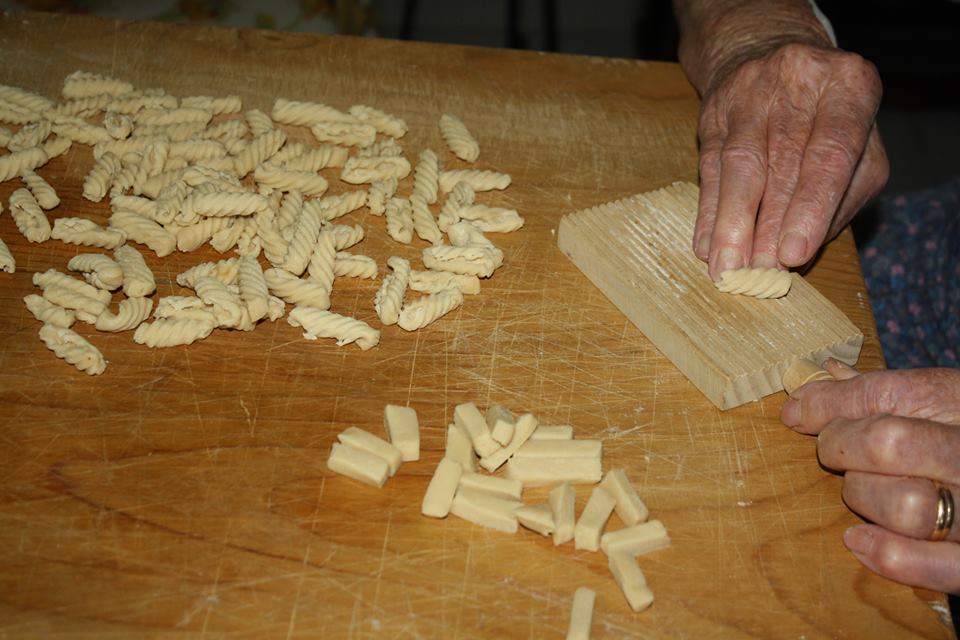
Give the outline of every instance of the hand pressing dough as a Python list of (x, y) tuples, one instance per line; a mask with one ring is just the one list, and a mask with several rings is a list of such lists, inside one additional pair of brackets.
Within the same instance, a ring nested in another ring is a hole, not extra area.
[(447, 436), (445, 453), (445, 457), (449, 458), (459, 463), (465, 473), (473, 473), (476, 469), (476, 460), (474, 455), (473, 446), (469, 436), (464, 430), (455, 424), (449, 424), (447, 430)]
[(458, 517), (482, 526), (495, 529), (509, 533), (515, 533), (518, 527), (518, 522), (514, 513), (516, 509), (522, 505), (520, 502), (501, 498), (485, 493), (464, 488), (459, 488), (451, 505), (450, 513)]
[(413, 408), (386, 404), (384, 412), (384, 423), (391, 442), (400, 449), (404, 461), (415, 461), (420, 459), (420, 442), (418, 416)]
[(553, 542), (555, 546), (568, 542), (574, 538), (575, 520), (575, 491), (568, 481), (550, 490), (548, 500), (554, 520)]
[(402, 463), (402, 453), (396, 446), (377, 436), (357, 427), (349, 427), (338, 435), (339, 442), (345, 445), (368, 452), (381, 458), (387, 462), (390, 477), (394, 476)]
[(503, 445), (509, 444), (514, 432), (516, 419), (512, 412), (497, 403), (488, 407), (485, 417), (488, 427), (494, 440)]
[(519, 482), (515, 480), (486, 475), (475, 473), (466, 473), (461, 476), (460, 481), (460, 486), (464, 488), (485, 493), (494, 496), (517, 501), (521, 500), (523, 485)]
[(792, 282), (790, 273), (774, 268), (744, 268), (724, 271), (719, 281), (715, 283), (717, 288), (721, 291), (733, 294), (737, 294), (760, 298), (779, 298), (784, 296), (789, 292)]
[(603, 552), (610, 556), (620, 553), (627, 554), (633, 557), (671, 546), (671, 541), (665, 528), (659, 519), (647, 522), (604, 534), (600, 540), (600, 545)]
[(427, 517), (444, 518), (449, 514), (463, 471), (461, 465), (455, 461), (445, 457), (439, 463), (432, 477), (422, 502), (421, 513)]
[(616, 501), (614, 497), (602, 488), (596, 487), (593, 491), (575, 527), (574, 536), (576, 549), (595, 551), (599, 549), (601, 535), (614, 508)]
[(596, 596), (596, 592), (586, 587), (581, 587), (576, 590), (572, 604), (570, 622), (567, 633), (566, 640), (590, 640), (590, 629), (592, 624), (593, 612)]
[(616, 499), (616, 512), (625, 525), (630, 526), (646, 521), (649, 515), (648, 509), (635, 490), (627, 477), (624, 468), (610, 469), (599, 485)]
[(525, 505), (516, 509), (514, 513), (518, 520), (519, 524), (526, 528), (539, 533), (544, 536), (548, 536), (553, 532), (555, 527), (553, 513), (549, 505), (545, 503), (533, 505)]
[(508, 445), (497, 450), (490, 455), (481, 458), (480, 465), (488, 471), (492, 473), (501, 466), (516, 453), (518, 449), (524, 445), (538, 425), (536, 417), (528, 413), (521, 416), (517, 419), (514, 432), (513, 437)]
[(331, 453), (327, 461), (328, 468), (332, 471), (366, 484), (380, 488), (385, 483), (389, 473), (388, 463), (382, 458), (374, 454), (339, 443), (333, 443)]
[(539, 425), (530, 438), (531, 441), (544, 440), (569, 440), (573, 438), (573, 430), (572, 426), (566, 425)]
[(456, 406), (454, 412), (454, 423), (469, 435), (475, 451), (482, 457), (488, 456), (499, 450), (499, 445), (493, 440), (486, 422), (483, 416), (473, 402), (468, 402)]
[(514, 457), (506, 463), (506, 471), (507, 477), (521, 481), (525, 487), (548, 486), (560, 482), (569, 482), (575, 484), (595, 484), (600, 482), (602, 473), (602, 463), (600, 458), (520, 458)]
[(633, 611), (638, 612), (645, 610), (652, 604), (654, 597), (647, 585), (643, 574), (635, 558), (629, 554), (617, 553), (608, 557), (608, 566), (616, 581), (620, 587)]

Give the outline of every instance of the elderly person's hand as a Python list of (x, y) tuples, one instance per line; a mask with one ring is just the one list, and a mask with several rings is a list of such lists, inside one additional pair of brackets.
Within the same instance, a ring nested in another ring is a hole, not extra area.
[(709, 262), (710, 276), (717, 280), (724, 270), (743, 267), (798, 267), (812, 260), (823, 243), (839, 233), (859, 209), (883, 187), (888, 175), (888, 162), (874, 122), (882, 91), (875, 67), (859, 56), (833, 47), (805, 0), (738, 2), (734, 0), (675, 0), (683, 34), (680, 53), (681, 64), (703, 99), (699, 123), (701, 193), (693, 246), (696, 255)]
[(940, 490), (945, 488), (952, 498), (960, 498), (960, 370), (930, 369), (873, 372), (861, 375), (833, 361), (827, 368), (841, 380), (804, 384), (783, 406), (781, 420), (799, 433), (818, 434), (817, 451), (823, 466), (844, 472), (843, 499), (850, 508), (872, 523), (850, 527), (843, 540), (859, 561), (880, 575), (906, 584), (960, 595), (960, 526), (955, 519), (951, 529), (937, 533), (938, 514), (947, 504), (941, 503)]

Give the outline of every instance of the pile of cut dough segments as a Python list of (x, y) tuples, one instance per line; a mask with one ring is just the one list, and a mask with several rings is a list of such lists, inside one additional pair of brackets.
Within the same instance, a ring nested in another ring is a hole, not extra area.
[[(337, 278), (377, 278), (382, 268), (374, 257), (347, 251), (365, 239), (364, 227), (334, 221), (360, 209), (384, 218), (387, 235), (395, 242), (410, 245), (416, 237), (430, 244), (421, 250), (422, 270), (400, 255), (387, 257), (384, 279), (371, 303), (380, 322), (414, 332), (454, 310), (503, 264), (504, 254), (485, 234), (512, 232), (525, 224), (516, 210), (479, 203), (477, 194), (510, 186), (510, 174), (470, 166), (480, 157), (480, 145), (460, 118), (442, 113), (437, 123), (448, 152), (468, 168), (444, 169), (441, 153), (423, 148), (412, 164), (400, 142), (409, 129), (403, 119), (371, 106), (354, 104), (345, 111), (320, 103), (276, 99), (270, 113), (244, 108), (239, 96), (173, 96), (161, 90), (139, 90), (126, 81), (80, 70), (65, 78), (59, 103), (17, 87), (0, 85), (0, 120), (17, 128), (0, 127), (0, 182), (17, 178), (24, 184), (10, 195), (9, 207), (19, 232), (31, 243), (54, 240), (113, 252), (80, 254), (69, 262), (66, 273), (53, 268), (33, 275), (39, 292), (23, 299), (28, 309), (43, 324), (39, 336), (56, 355), (91, 375), (103, 373), (107, 361), (96, 346), (70, 328), (76, 320), (110, 332), (133, 331), (133, 341), (151, 347), (186, 346), (219, 330), (251, 331), (261, 322), (286, 318), (309, 339), (328, 338), (366, 350), (379, 344), (380, 330), (357, 318), (330, 311), (330, 296)], [(89, 146), (95, 162), (83, 182), (83, 197), (96, 203), (108, 198), (110, 213), (106, 227), (84, 217), (46, 217), (61, 204), (55, 188), (35, 171), (49, 160), (68, 152), (74, 144)], [(238, 255), (195, 265), (175, 278), (188, 293), (153, 298), (157, 283), (141, 252), (147, 249), (159, 258), (196, 250), (208, 243), (218, 252)], [(0, 237), (0, 271), (15, 272), (16, 259)], [(311, 143), (292, 137), (297, 130), (310, 132)], [(113, 291), (124, 293), (113, 312)], [(330, 193), (335, 182), (344, 188)]]
[[(602, 441), (591, 439), (574, 439), (570, 425), (542, 425), (534, 414), (516, 415), (502, 405), (492, 404), (483, 414), (472, 401), (455, 406), (453, 423), (448, 425), (444, 456), (436, 467), (423, 498), (420, 512), (430, 518), (446, 518), (449, 514), (485, 527), (512, 534), (522, 527), (551, 538), (556, 546), (573, 541), (576, 550), (603, 551), (607, 556), (609, 569), (634, 612), (645, 610), (654, 600), (636, 557), (670, 546), (670, 537), (661, 521), (649, 519), (649, 511), (621, 467), (602, 472)], [(378, 488), (396, 473), (402, 462), (420, 460), (419, 422), (413, 408), (387, 405), (384, 412), (384, 425), (389, 441), (352, 426), (340, 434), (327, 461), (329, 470)], [(570, 628), (581, 632), (567, 637), (588, 637), (595, 593), (582, 587), (574, 599)], [(525, 488), (550, 487), (547, 503), (529, 504), (522, 502)], [(581, 514), (577, 519), (575, 483), (595, 485)], [(624, 526), (614, 531), (604, 532), (614, 512)], [(493, 474), (503, 467), (503, 477)]]

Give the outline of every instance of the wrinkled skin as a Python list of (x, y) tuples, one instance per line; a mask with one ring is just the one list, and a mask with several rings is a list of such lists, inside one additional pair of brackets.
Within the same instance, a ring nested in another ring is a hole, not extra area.
[(874, 66), (856, 54), (809, 44), (787, 43), (746, 61), (732, 61), (716, 74), (703, 96), (699, 128), (701, 197), (693, 242), (695, 254), (709, 262), (711, 278), (717, 279), (724, 270), (743, 267), (799, 267), (811, 261), (823, 243), (839, 233), (859, 209), (883, 187), (889, 174), (888, 162), (874, 120), (883, 89)]
[(839, 381), (810, 383), (798, 390), (780, 411), (783, 423), (801, 433), (818, 435), (817, 453), (823, 466), (845, 473), (842, 497), (849, 507), (873, 524), (856, 525), (845, 532), (844, 543), (864, 565), (879, 574), (902, 583), (960, 595), (960, 515), (944, 542), (927, 541), (934, 528), (938, 497), (935, 482), (952, 490), (956, 506), (960, 508), (960, 370), (930, 369), (873, 372), (861, 375), (840, 363), (830, 362), (828, 368)]

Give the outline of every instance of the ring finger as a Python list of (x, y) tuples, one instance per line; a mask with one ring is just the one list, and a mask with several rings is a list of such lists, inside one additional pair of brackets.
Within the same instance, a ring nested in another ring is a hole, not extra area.
[[(845, 475), (842, 493), (844, 501), (851, 509), (867, 519), (893, 532), (920, 540), (927, 540), (933, 532), (937, 521), (939, 497), (937, 486), (929, 479), (890, 476), (854, 471), (848, 471)], [(955, 520), (945, 540), (960, 541), (960, 527)], [(960, 497), (960, 487), (944, 485), (955, 498)]]

